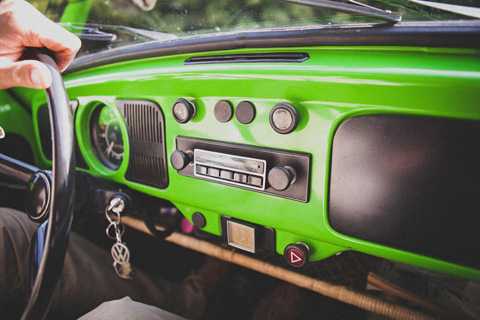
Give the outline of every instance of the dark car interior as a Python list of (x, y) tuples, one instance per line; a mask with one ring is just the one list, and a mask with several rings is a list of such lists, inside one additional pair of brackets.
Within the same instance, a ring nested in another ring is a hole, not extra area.
[[(193, 274), (202, 273), (209, 300), (198, 319), (480, 319), (480, 249), (478, 205), (480, 173), (477, 141), (480, 131), (480, 26), (477, 1), (280, 1), (199, 2), (114, 1), (104, 3), (80, 0), (34, 4), (84, 41), (81, 53), (63, 75), (47, 51), (35, 50), (27, 53), (49, 66), (54, 82), (47, 91), (18, 88), (0, 91), (0, 128), (6, 132), (0, 139), (0, 206), (26, 212), (37, 225), (44, 245), (32, 278), (30, 298), (21, 313), (25, 319), (62, 317), (49, 312), (71, 234), (79, 234), (113, 256), (111, 272), (121, 281), (135, 281), (136, 269), (179, 285)], [(229, 14), (229, 23), (215, 15), (214, 8)], [(195, 20), (201, 15), (215, 16), (216, 29), (210, 20)], [(18, 319), (18, 310), (4, 316)], [(217, 266), (204, 274), (214, 260)]]

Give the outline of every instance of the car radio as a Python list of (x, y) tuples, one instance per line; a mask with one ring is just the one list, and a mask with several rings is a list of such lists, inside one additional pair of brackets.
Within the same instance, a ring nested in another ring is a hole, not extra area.
[(308, 203), (309, 174), (310, 166), (310, 154), (294, 152), (229, 143), (184, 137), (177, 137), (176, 142), (177, 146), (170, 159), (172, 165), (180, 174), (210, 181), (270, 194)]

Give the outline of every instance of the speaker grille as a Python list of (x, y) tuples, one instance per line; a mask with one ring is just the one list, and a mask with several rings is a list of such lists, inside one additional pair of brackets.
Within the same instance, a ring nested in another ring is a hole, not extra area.
[(126, 175), (126, 178), (131, 181), (161, 188), (167, 187), (168, 183), (167, 167), (165, 154), (164, 131), (164, 118), (160, 106), (150, 101), (132, 100), (117, 101), (118, 107), (123, 114), (127, 125), (129, 140), (130, 151), (129, 158), (129, 164)]

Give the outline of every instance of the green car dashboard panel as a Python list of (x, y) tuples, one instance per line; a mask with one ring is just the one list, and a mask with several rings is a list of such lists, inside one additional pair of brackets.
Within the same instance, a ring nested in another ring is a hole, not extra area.
[[(474, 143), (480, 129), (480, 52), (475, 49), (452, 49), (417, 47), (344, 46), (323, 46), (302, 48), (242, 49), (194, 54), (182, 54), (125, 61), (72, 72), (64, 76), (70, 98), (77, 101), (75, 123), (78, 145), (85, 164), (82, 170), (99, 177), (120, 183), (151, 196), (170, 200), (189, 220), (197, 212), (201, 212), (207, 221), (202, 230), (217, 236), (223, 236), (223, 217), (275, 230), (275, 252), (282, 256), (288, 244), (303, 242), (311, 248), (310, 262), (318, 261), (347, 250), (351, 250), (462, 277), (480, 279), (480, 264), (478, 258), (464, 258), (479, 242), (478, 234), (471, 231), (479, 223), (471, 203), (478, 197), (478, 168), (479, 155)], [(224, 61), (220, 63), (185, 63), (208, 56), (238, 55), (301, 54), (307, 58), (300, 61)], [(33, 102), (32, 112), (37, 144), (41, 144), (40, 113), (45, 104), (40, 95), (30, 93)], [(165, 180), (161, 183), (141, 180), (141, 173), (157, 174)], [(287, 192), (299, 184), (306, 197), (297, 197)], [(42, 150), (40, 160), (48, 166), (48, 157)], [(105, 107), (109, 110), (105, 119), (97, 115)], [(454, 166), (450, 172), (443, 158), (450, 159)], [(289, 105), (277, 113), (271, 111), (283, 105)], [(459, 250), (460, 258), (451, 257), (455, 250)], [(424, 231), (428, 237), (418, 237)]]
[[(7, 145), (15, 146), (15, 144), (24, 142), (26, 145), (32, 152), (33, 159), (29, 160), (39, 162), (43, 160), (40, 157), (41, 152), (40, 147), (35, 138), (36, 136), (33, 129), (32, 120), (29, 110), (22, 105), (7, 92), (0, 90), (0, 123), (6, 134), (4, 140), (2, 139), (3, 143), (7, 142)], [(15, 155), (17, 150), (12, 150), (11, 156)]]

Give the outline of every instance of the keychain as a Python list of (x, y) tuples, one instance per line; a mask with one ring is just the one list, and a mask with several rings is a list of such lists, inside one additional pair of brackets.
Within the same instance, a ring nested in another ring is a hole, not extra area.
[(133, 270), (130, 261), (130, 251), (125, 242), (121, 241), (126, 227), (121, 223), (121, 214), (125, 208), (125, 203), (123, 199), (116, 197), (110, 201), (110, 205), (106, 208), (105, 213), (106, 219), (110, 222), (106, 229), (106, 235), (111, 239), (116, 240), (111, 249), (111, 253), (113, 260), (113, 267), (118, 276), (123, 279), (132, 279)]

